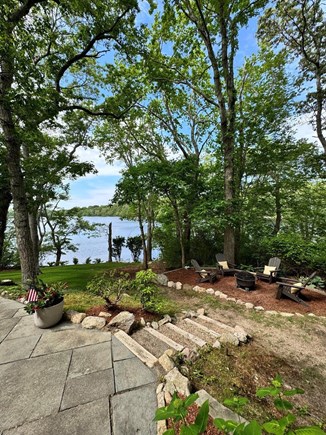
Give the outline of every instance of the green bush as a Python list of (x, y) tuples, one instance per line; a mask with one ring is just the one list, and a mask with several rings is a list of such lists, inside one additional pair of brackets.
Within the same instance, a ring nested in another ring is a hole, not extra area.
[(120, 302), (122, 298), (124, 293), (128, 293), (132, 286), (129, 274), (121, 272), (118, 274), (114, 271), (110, 271), (109, 273), (105, 272), (102, 274), (95, 277), (87, 283), (86, 289), (90, 292), (98, 296), (102, 297), (105, 301), (108, 307), (116, 306)]
[(140, 301), (143, 308), (147, 309), (151, 309), (155, 308), (155, 299), (157, 295), (158, 289), (157, 285), (155, 284), (156, 274), (150, 269), (146, 270), (143, 270), (136, 273), (136, 276), (133, 282), (133, 285), (140, 298)]

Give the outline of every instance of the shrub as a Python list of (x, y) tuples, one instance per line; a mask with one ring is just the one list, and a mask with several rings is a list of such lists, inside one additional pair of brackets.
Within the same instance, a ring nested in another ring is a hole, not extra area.
[(79, 261), (77, 257), (73, 257), (73, 264), (76, 265), (80, 262)]
[(143, 308), (149, 309), (153, 309), (155, 305), (155, 298), (157, 294), (158, 289), (155, 283), (156, 275), (151, 269), (147, 269), (149, 270), (145, 270), (137, 272), (134, 280), (133, 285), (139, 295), (141, 304)]
[(93, 278), (86, 286), (87, 290), (96, 295), (102, 297), (105, 301), (108, 307), (116, 306), (121, 300), (124, 293), (126, 293), (130, 290), (132, 286), (129, 274), (121, 272), (117, 275), (114, 270), (108, 273), (106, 272)]
[(85, 264), (91, 264), (91, 257), (87, 257), (85, 261)]
[(102, 259), (101, 261), (101, 258), (95, 258), (94, 263), (94, 264), (98, 264), (101, 263)]

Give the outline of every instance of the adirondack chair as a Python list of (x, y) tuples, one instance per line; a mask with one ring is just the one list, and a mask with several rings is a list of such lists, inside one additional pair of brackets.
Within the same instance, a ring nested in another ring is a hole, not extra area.
[(281, 260), (277, 257), (274, 257), (269, 259), (268, 265), (263, 268), (255, 268), (256, 272), (256, 276), (258, 280), (263, 280), (267, 281), (271, 284), (272, 282), (277, 280), (276, 279), (277, 275), (280, 269)]
[(277, 281), (278, 287), (276, 298), (280, 299), (284, 296), (289, 298), (308, 307), (310, 306), (301, 298), (301, 293), (306, 287), (312, 279), (313, 279), (317, 272), (313, 272), (310, 276), (305, 279), (302, 279), (301, 282), (292, 279), (282, 278), (282, 281), (278, 282)]
[(215, 255), (217, 263), (217, 273), (221, 275), (223, 277), (226, 275), (235, 275), (233, 274), (239, 271), (239, 270), (235, 268), (235, 265), (227, 260), (224, 254), (220, 253), (219, 253)]
[(211, 269), (210, 270), (200, 266), (196, 260), (192, 258), (191, 263), (193, 267), (194, 267), (195, 271), (198, 276), (198, 282), (202, 283), (207, 282), (213, 283), (217, 278), (217, 276), (216, 271), (215, 271)]

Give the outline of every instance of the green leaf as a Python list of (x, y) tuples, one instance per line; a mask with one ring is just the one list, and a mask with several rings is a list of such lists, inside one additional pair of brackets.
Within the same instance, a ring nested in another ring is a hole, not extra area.
[(221, 430), (225, 430), (227, 431), (232, 432), (236, 429), (239, 424), (231, 420), (225, 420), (221, 418), (217, 418), (215, 419), (214, 419), (213, 423), (215, 427)]
[(280, 375), (278, 373), (273, 380), (272, 379), (272, 383), (271, 381), (272, 385), (278, 388), (279, 388), (283, 385), (283, 381)]
[(256, 393), (256, 396), (262, 398), (268, 396), (275, 396), (279, 393), (279, 389), (274, 387), (265, 387), (258, 389)]
[(279, 422), (275, 420), (268, 422), (263, 424), (263, 430), (267, 432), (268, 433), (278, 435), (283, 435), (284, 433), (284, 426), (281, 426)]
[(296, 421), (296, 417), (292, 414), (288, 414), (279, 420), (279, 423), (282, 427), (286, 427), (290, 425)]
[(326, 433), (326, 432), (317, 426), (312, 426), (310, 427), (306, 427), (300, 428), (294, 431), (296, 435), (325, 435)]
[(287, 390), (283, 391), (284, 396), (292, 396), (298, 394), (304, 394), (304, 390), (299, 388), (294, 388), (296, 389)]
[(198, 427), (194, 424), (187, 426), (182, 426), (180, 431), (180, 435), (196, 435), (200, 434)]
[(204, 432), (207, 426), (209, 414), (209, 402), (207, 399), (201, 406), (195, 421), (195, 425), (198, 426), (199, 432), (198, 431), (199, 434)]
[(290, 402), (289, 401), (278, 398), (274, 400), (274, 404), (277, 409), (280, 410), (288, 410), (293, 409), (293, 404)]
[(196, 393), (194, 394), (192, 394), (187, 397), (184, 402), (184, 405), (186, 408), (193, 404), (197, 399), (200, 396)]
[(254, 420), (252, 421), (244, 427), (243, 432), (244, 435), (261, 435), (262, 433), (261, 428), (257, 421)]
[(162, 434), (164, 435), (175, 435), (175, 433), (174, 429), (169, 429)]
[(177, 416), (179, 414), (175, 411), (177, 410), (170, 410), (166, 407), (162, 408), (160, 408), (156, 410), (155, 416), (154, 420), (156, 421), (165, 420), (169, 418), (173, 418)]

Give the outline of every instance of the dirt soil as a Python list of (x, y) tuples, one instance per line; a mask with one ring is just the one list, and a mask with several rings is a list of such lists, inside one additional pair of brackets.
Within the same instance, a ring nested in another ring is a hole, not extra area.
[(265, 310), (282, 311), (292, 313), (303, 313), (301, 314), (311, 313), (322, 316), (326, 316), (326, 292), (319, 292), (311, 290), (306, 290), (302, 291), (302, 297), (309, 306), (309, 308), (292, 300), (284, 297), (280, 300), (276, 299), (277, 288), (277, 284), (272, 284), (262, 281), (257, 281), (255, 290), (251, 291), (247, 291), (236, 288), (236, 278), (231, 276), (227, 277), (220, 277), (214, 284), (208, 283), (198, 283), (196, 274), (193, 269), (179, 269), (165, 273), (169, 279), (175, 282), (180, 282), (184, 284), (188, 284), (193, 286), (198, 285), (205, 288), (211, 288), (222, 291), (229, 296), (264, 307)]
[(158, 320), (163, 316), (153, 313), (149, 312), (141, 308), (127, 307), (125, 305), (123, 309), (118, 306), (109, 308), (105, 305), (100, 306), (96, 306), (92, 307), (86, 311), (86, 316), (98, 316), (100, 312), (106, 312), (112, 315), (107, 319), (107, 323), (110, 321), (122, 311), (127, 311), (132, 312), (135, 316), (135, 320), (139, 323), (142, 317), (146, 322), (150, 322)]

